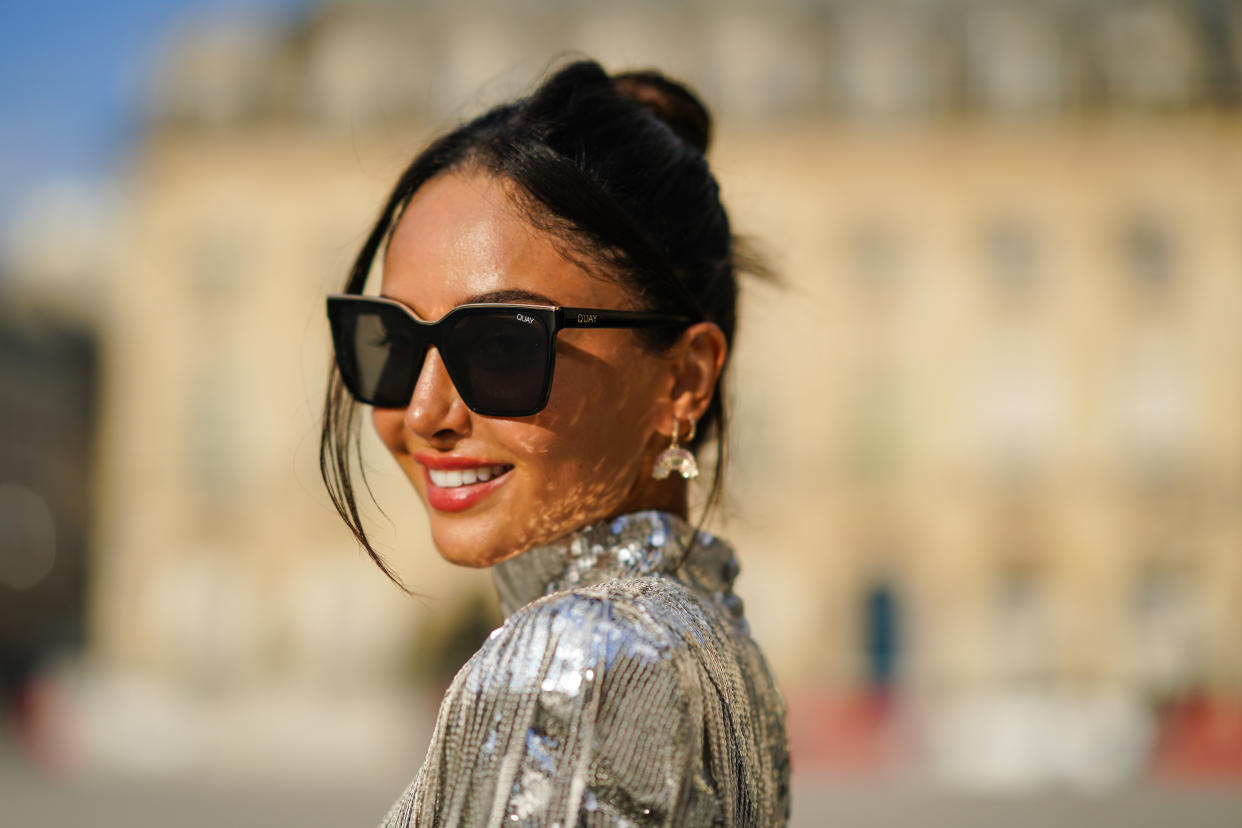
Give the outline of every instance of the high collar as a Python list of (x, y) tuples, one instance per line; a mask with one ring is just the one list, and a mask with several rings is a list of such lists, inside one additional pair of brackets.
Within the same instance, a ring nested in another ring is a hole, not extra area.
[(611, 580), (664, 575), (707, 595), (733, 617), (741, 618), (741, 603), (730, 590), (739, 568), (730, 545), (708, 533), (699, 531), (696, 543), (690, 543), (696, 532), (681, 517), (669, 512), (649, 510), (634, 512), (589, 524), (545, 545), (538, 546), (493, 567), (493, 575), (505, 617), (537, 598), (562, 590), (597, 585)]

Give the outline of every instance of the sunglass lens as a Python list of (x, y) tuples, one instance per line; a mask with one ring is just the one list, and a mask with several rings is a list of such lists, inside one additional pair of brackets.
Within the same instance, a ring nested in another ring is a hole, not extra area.
[(421, 365), (422, 351), (407, 320), (399, 309), (379, 304), (342, 300), (330, 306), (330, 317), (338, 366), (346, 385), (354, 396), (362, 402), (382, 407), (399, 407), (407, 405)]
[(465, 314), (450, 328), (445, 350), (459, 393), (479, 412), (496, 416), (521, 416), (533, 413), (539, 408), (546, 390), (550, 360), (548, 328), (540, 315), (511, 310)]

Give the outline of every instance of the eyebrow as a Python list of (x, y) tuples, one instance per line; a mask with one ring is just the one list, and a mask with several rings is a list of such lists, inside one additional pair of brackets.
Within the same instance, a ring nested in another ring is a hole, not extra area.
[(521, 303), (559, 306), (561, 303), (543, 294), (520, 289), (504, 289), (506, 290), (491, 291), (470, 296), (462, 304), (489, 303)]
[[(541, 293), (519, 289), (505, 289), (475, 294), (467, 297), (459, 304), (514, 303), (559, 306), (561, 303)], [(412, 305), (407, 303), (400, 299), (381, 292), (380, 296), (404, 304), (420, 319), (428, 319)]]

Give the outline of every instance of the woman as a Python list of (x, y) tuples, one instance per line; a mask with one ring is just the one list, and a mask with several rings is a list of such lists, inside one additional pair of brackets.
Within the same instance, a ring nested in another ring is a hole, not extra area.
[[(387, 816), (384, 826), (781, 825), (788, 817), (788, 769), (783, 704), (730, 587), (738, 568), (728, 545), (687, 525), (687, 478), (697, 474), (694, 453), (710, 433), (723, 445), (722, 375), (734, 329), (738, 254), (705, 154), (710, 116), (690, 91), (652, 72), (609, 76), (595, 63), (579, 61), (558, 71), (528, 98), (502, 105), (436, 140), (404, 171), (355, 263), (344, 294), (328, 298), (337, 363), (328, 394), (320, 462), (340, 514), (381, 569), (397, 580), (369, 543), (358, 514), (349, 475), (357, 401), (372, 405), (372, 424), (427, 506), (433, 541), (445, 559), (471, 567), (492, 567), (506, 621), (458, 673), (442, 703), (431, 747), (418, 775)], [(382, 297), (363, 297), (364, 282), (383, 247)]]

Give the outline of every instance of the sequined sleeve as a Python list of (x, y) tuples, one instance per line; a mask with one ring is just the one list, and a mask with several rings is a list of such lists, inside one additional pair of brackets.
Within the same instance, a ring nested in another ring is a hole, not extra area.
[(635, 602), (614, 600), (605, 589), (586, 589), (548, 596), (511, 615), (458, 674), (443, 701), (428, 756), (411, 790), (394, 805), (385, 826), (654, 826), (722, 824), (718, 804), (698, 765), (704, 744), (701, 675), (681, 640)]

